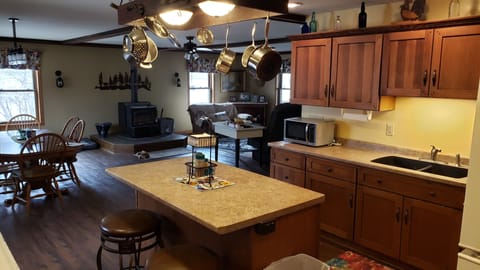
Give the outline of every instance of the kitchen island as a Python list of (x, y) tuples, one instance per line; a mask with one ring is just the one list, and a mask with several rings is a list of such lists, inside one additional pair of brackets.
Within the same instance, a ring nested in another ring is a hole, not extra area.
[(187, 184), (178, 183), (175, 178), (186, 176), (186, 163), (190, 158), (179, 158), (111, 168), (106, 170), (110, 175), (136, 189), (137, 207), (156, 211), (163, 216), (165, 221), (162, 227), (163, 238), (167, 246), (187, 242), (207, 247), (220, 257), (224, 269), (262, 269), (270, 263), (283, 257), (299, 253), (305, 253), (317, 257), (319, 226), (319, 206), (324, 200), (324, 195), (248, 171), (219, 163), (216, 169), (215, 175), (235, 184), (218, 189), (201, 191)]

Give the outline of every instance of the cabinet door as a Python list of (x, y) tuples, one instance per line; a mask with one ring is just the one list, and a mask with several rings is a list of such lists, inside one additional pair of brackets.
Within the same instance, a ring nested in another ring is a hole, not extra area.
[(302, 187), (305, 187), (305, 171), (303, 170), (293, 168), (275, 163), (271, 163), (270, 170), (270, 176), (273, 178), (292, 184)]
[(292, 42), (292, 54), (291, 99), (291, 103), (310, 105), (328, 106), (328, 91), (330, 80), (331, 38), (325, 39), (296, 41)]
[(401, 260), (407, 263), (423, 269), (455, 269), (458, 249), (458, 245), (460, 234), (461, 218), (462, 214), (461, 211), (405, 197), (404, 202), (403, 224), (402, 239)]
[(384, 35), (383, 42), (382, 68), (381, 85), (381, 94), (392, 96), (428, 96), (428, 87), (433, 39), (433, 30), (420, 30), (416, 31), (389, 33)]
[(398, 258), (400, 251), (400, 242), (402, 202), (402, 196), (396, 194), (375, 189), (360, 185), (357, 186), (357, 195), (356, 212), (354, 241), (359, 244), (371, 249), (377, 251), (394, 258)]
[(341, 180), (313, 173), (307, 173), (306, 182), (306, 187), (315, 191), (325, 194), (326, 198), (325, 202), (320, 205), (320, 228), (325, 231), (349, 240), (353, 240), (354, 212), (355, 183)]
[(455, 27), (436, 29), (434, 33), (434, 40), (430, 84), (430, 94), (432, 97), (451, 98), (476, 99), (480, 74), (480, 55), (479, 51), (480, 45), (480, 25)]
[(330, 107), (336, 107), (357, 109), (372, 110), (378, 110), (379, 106), (379, 95), (380, 73), (382, 46), (382, 34), (376, 35), (368, 35), (334, 38), (332, 48), (332, 65), (331, 78), (330, 101)]

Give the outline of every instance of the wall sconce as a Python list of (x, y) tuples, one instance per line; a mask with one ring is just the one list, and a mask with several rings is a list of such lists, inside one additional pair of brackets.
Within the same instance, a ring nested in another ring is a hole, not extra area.
[(179, 74), (180, 73), (176, 72), (174, 74), (176, 85), (177, 87), (181, 87), (181, 80), (179, 76)]
[(55, 71), (56, 79), (56, 86), (59, 88), (63, 88), (64, 84), (64, 81), (62, 77), (62, 72), (60, 70), (56, 70), (58, 71)]

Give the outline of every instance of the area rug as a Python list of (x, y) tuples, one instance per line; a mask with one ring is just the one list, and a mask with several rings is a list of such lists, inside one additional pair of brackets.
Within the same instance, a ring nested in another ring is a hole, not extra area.
[(331, 259), (326, 262), (330, 267), (331, 270), (394, 270), (391, 268), (383, 265), (375, 261), (355, 253), (351, 251), (347, 251)]

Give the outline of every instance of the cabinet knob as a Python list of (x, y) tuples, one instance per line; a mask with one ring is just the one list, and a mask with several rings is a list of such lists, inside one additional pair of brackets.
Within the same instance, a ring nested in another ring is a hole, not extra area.
[(426, 69), (424, 72), (423, 79), (423, 85), (426, 86), (427, 84), (428, 73)]
[(377, 184), (382, 184), (383, 182), (383, 180), (382, 179), (378, 179), (376, 180)]
[(284, 179), (287, 180), (290, 178), (287, 176), (285, 176)]
[(437, 78), (437, 74), (436, 76), (437, 71), (435, 69), (433, 72), (432, 79), (432, 83), (434, 87), (436, 84)]
[(404, 215), (404, 223), (407, 224), (408, 224), (409, 218), (409, 211), (407, 210), (405, 210)]
[(327, 168), (327, 172), (330, 173), (332, 173), (333, 172), (333, 168)]
[(435, 197), (436, 196), (436, 192), (432, 191), (430, 191), (429, 194), (430, 196)]
[(334, 97), (335, 87), (333, 84), (331, 87), (330, 96), (333, 98)]
[(288, 161), (289, 161), (289, 158), (286, 158), (283, 160)]
[(328, 98), (328, 84), (325, 85), (324, 94), (325, 98)]

